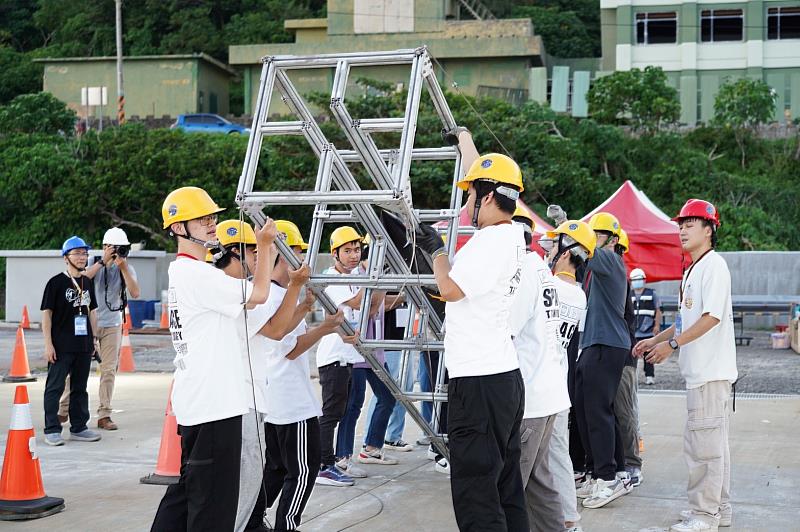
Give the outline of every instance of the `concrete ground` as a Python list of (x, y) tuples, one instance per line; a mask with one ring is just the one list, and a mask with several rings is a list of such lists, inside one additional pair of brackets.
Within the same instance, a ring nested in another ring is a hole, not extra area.
[[(46, 493), (66, 499), (66, 510), (48, 518), (4, 526), (15, 530), (146, 531), (165, 488), (139, 484), (139, 478), (153, 471), (159, 445), (170, 374), (153, 372), (170, 368), (168, 337), (132, 336), (138, 373), (118, 375), (113, 418), (121, 428), (115, 432), (103, 432), (103, 440), (97, 443), (71, 443), (55, 448), (43, 444), (42, 413), (43, 376), (28, 385)], [(734, 531), (800, 530), (795, 512), (800, 505), (796, 479), (800, 477), (800, 458), (797, 453), (797, 427), (800, 422), (800, 396), (764, 399), (749, 394), (737, 402), (737, 411), (732, 420), (731, 446), (733, 470)], [(316, 487), (304, 514), (303, 531), (357, 530), (374, 532), (404, 530), (456, 530), (447, 476), (434, 472), (422, 446), (409, 453), (395, 453), (401, 463), (397, 466), (364, 466), (371, 475), (350, 488)], [(644, 483), (634, 492), (603, 509), (582, 511), (582, 525), (587, 532), (663, 530), (677, 520), (678, 512), (686, 507), (686, 470), (681, 453), (686, 401), (681, 392), (648, 389), (640, 391), (641, 422), (645, 443)], [(769, 380), (771, 364), (796, 368), (800, 359), (789, 352), (760, 352), (740, 351), (740, 361), (747, 360), (761, 368), (753, 382)], [(0, 382), (0, 448), (4, 449), (15, 385)], [(6, 371), (14, 337), (13, 330), (0, 330), (0, 373)], [(31, 330), (26, 336), (32, 367), (40, 366), (41, 334)], [(799, 380), (789, 377), (780, 390), (764, 389), (772, 393), (797, 393)], [(93, 372), (89, 382), (90, 401), (96, 407), (97, 377)], [(421, 432), (409, 420), (404, 438), (413, 442)], [(667, 370), (662, 371), (662, 383), (667, 381)]]
[[(13, 524), (15, 530), (146, 531), (165, 488), (139, 484), (138, 478), (153, 471), (157, 454), (170, 375), (141, 373), (119, 375), (114, 405), (119, 411), (112, 416), (121, 428), (115, 432), (103, 432), (103, 440), (96, 443), (71, 443), (52, 449), (42, 441), (42, 407), (43, 379), (28, 385), (46, 493), (66, 499), (66, 511), (41, 520)], [(796, 481), (800, 476), (800, 459), (797, 454), (796, 428), (800, 422), (800, 397), (764, 400), (750, 399), (737, 401), (737, 410), (732, 423), (731, 447), (733, 466), (734, 527), (730, 530), (798, 530), (796, 511), (800, 504)], [(411, 453), (397, 453), (400, 466), (365, 466), (371, 476), (350, 488), (316, 487), (305, 513), (303, 531), (361, 530), (374, 532), (404, 530), (455, 530), (447, 476), (434, 472), (421, 446)], [(600, 510), (583, 510), (583, 527), (588, 532), (658, 530), (674, 522), (680, 510), (686, 507), (685, 491), (686, 471), (681, 454), (682, 428), (685, 416), (684, 398), (678, 395), (649, 393), (640, 396), (645, 448), (645, 482), (631, 494)], [(15, 384), (0, 384), (0, 427), (8, 426)], [(413, 441), (420, 431), (409, 422), (406, 438)], [(93, 374), (89, 384), (90, 394), (96, 393), (98, 379)], [(5, 446), (5, 430), (0, 445)]]

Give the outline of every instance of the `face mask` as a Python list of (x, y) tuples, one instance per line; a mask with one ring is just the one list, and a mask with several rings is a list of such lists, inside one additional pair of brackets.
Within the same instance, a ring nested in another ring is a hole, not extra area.
[(641, 279), (635, 279), (637, 280), (632, 280), (631, 283), (633, 289), (640, 289), (644, 288), (645, 284), (645, 280)]

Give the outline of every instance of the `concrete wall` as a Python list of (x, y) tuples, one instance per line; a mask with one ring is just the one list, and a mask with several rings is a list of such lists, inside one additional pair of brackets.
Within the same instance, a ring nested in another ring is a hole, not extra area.
[[(754, 252), (721, 252), (729, 267), (731, 274), (732, 294), (744, 296), (797, 296), (796, 301), (800, 303), (800, 252)], [(776, 324), (787, 324), (788, 306), (787, 315), (775, 316), (746, 316), (745, 325), (755, 327), (771, 327)], [(659, 294), (678, 298), (679, 281), (667, 281), (650, 284)]]
[[(41, 322), (40, 306), (45, 285), (50, 278), (66, 269), (59, 250), (0, 250), (0, 257), (6, 258), (6, 321), (21, 321), (22, 307), (27, 305), (31, 322)], [(166, 288), (168, 258), (164, 251), (140, 251), (131, 253), (129, 259), (130, 263), (136, 271), (141, 293), (139, 299), (144, 300), (161, 299), (161, 290)], [(93, 256), (99, 255), (100, 251), (91, 251)]]

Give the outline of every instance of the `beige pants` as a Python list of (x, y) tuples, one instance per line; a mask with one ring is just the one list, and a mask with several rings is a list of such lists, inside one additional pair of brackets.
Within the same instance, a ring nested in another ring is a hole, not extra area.
[[(117, 370), (122, 334), (121, 326), (116, 327), (98, 327), (98, 336), (100, 347), (100, 373), (98, 419), (110, 417), (112, 410), (111, 403), (114, 387), (115, 377)], [(68, 416), (70, 383), (67, 375), (65, 390), (60, 399), (58, 416)]]
[(688, 415), (684, 439), (684, 456), (687, 464), (689, 476), (687, 490), (689, 505), (694, 515), (710, 523), (718, 523), (720, 509), (730, 505), (730, 455), (728, 442), (731, 386), (728, 381), (713, 381), (705, 384), (701, 387), (687, 390), (687, 403)]

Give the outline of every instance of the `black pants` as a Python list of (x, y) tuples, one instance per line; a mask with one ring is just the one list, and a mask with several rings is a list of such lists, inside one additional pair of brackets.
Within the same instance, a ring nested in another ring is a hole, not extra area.
[[(579, 425), (577, 421), (575, 406), (570, 408), (568, 420), (569, 434), (569, 452), (574, 472), (587, 472), (587, 454), (582, 442)], [(572, 405), (576, 404), (575, 381), (576, 367), (577, 363), (576, 360), (579, 349), (579, 343), (580, 333), (575, 331), (567, 350), (568, 364), (568, 389), (570, 400)]]
[(313, 490), (320, 463), (320, 436), (318, 418), (311, 418), (300, 422), (284, 425), (265, 423), (266, 445), (266, 465), (264, 475), (265, 489), (261, 490), (246, 530), (258, 530), (262, 525), (266, 508), (271, 507), (280, 494), (274, 527), (274, 531), (296, 530), (300, 523), (302, 513)]
[(242, 434), (242, 416), (220, 420), (191, 426), (178, 426), (178, 432), (181, 436), (181, 466), (179, 482), (168, 487), (161, 501), (150, 532), (209, 531), (229, 531), (234, 529), (238, 504)]
[(91, 362), (91, 353), (68, 353), (59, 351), (55, 362), (48, 364), (48, 371), (44, 394), (45, 429), (43, 433), (60, 433), (62, 428), (58, 418), (59, 400), (64, 390), (66, 378), (70, 375), (70, 400), (69, 405), (70, 433), (78, 433), (84, 431), (90, 418), (88, 403), (87, 383)]
[(334, 447), (334, 434), (336, 427), (344, 415), (347, 406), (352, 370), (352, 365), (343, 365), (338, 362), (319, 367), (319, 376), (322, 394), (322, 410), (323, 414), (319, 419), (319, 424), (321, 459), (321, 465), (326, 466), (332, 465), (336, 462)]
[[(644, 370), (645, 376), (654, 377), (654, 364), (644, 361)], [(636, 338), (636, 342), (652, 338), (652, 336), (647, 336), (649, 337)]]
[(461, 531), (529, 531), (529, 524), (520, 467), (521, 446), (520, 426), (524, 410), (524, 385), (519, 370), (494, 375), (452, 378), (448, 386), (448, 419), (452, 498), (457, 524)]
[(593, 473), (594, 478), (601, 478), (605, 480), (614, 480), (617, 468), (615, 458), (616, 422), (613, 404), (620, 381), (624, 364), (630, 350), (602, 345), (592, 345), (583, 350), (577, 363), (575, 379), (575, 390), (576, 400), (574, 405), (580, 433)]

